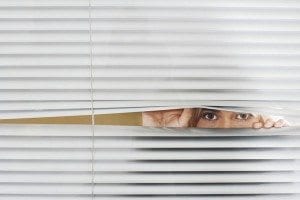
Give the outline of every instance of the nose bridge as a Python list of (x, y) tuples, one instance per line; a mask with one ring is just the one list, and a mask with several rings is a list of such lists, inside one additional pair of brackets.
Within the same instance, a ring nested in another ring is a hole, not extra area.
[(222, 124), (222, 128), (230, 128), (231, 124), (231, 120), (229, 115), (227, 113), (223, 115)]

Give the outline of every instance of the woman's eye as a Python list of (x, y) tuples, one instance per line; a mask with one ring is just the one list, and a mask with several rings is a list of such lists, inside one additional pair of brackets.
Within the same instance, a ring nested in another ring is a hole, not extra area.
[(236, 115), (236, 119), (242, 120), (246, 120), (250, 118), (252, 115), (248, 113), (240, 113)]
[(212, 113), (204, 113), (203, 116), (204, 119), (209, 120), (217, 120), (217, 118), (218, 118), (216, 114)]

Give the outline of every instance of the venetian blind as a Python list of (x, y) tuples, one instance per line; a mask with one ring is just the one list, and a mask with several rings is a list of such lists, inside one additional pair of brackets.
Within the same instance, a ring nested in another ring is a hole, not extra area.
[(289, 0), (230, 0), (226, 1), (170, 0), (55, 0), (2, 0), (0, 4), (0, 119), (74, 115), (85, 115), (107, 113), (138, 111), (166, 107), (198, 106), (223, 107), (283, 115), (295, 123), (293, 127), (275, 130), (228, 130), (162, 129), (134, 127), (112, 127), (89, 125), (0, 125), (0, 199), (158, 199), (299, 199), (299, 114), (300, 60), (299, 56), (300, 26), (300, 2)]
[[(1, 125), (0, 130), (0, 199), (83, 199), (92, 199), (92, 189), (95, 199), (206, 199), (236, 199), (240, 200), (253, 199), (285, 199), (294, 200), (299, 199), (300, 142), (299, 128), (287, 128), (284, 132), (279, 130), (242, 130), (167, 129), (132, 127), (116, 127), (94, 126), (94, 137), (91, 133), (91, 126), (83, 125)], [(94, 139), (94, 169), (92, 173), (92, 160), (91, 147)]]
[(1, 58), (0, 62), (1, 118), (33, 117), (90, 114), (91, 88), (93, 92), (95, 114), (127, 111), (133, 108), (179, 106), (233, 106), (271, 109), (280, 108), (287, 112), (299, 110), (299, 64), (300, 18), (298, 1), (271, 0), (267, 1), (231, 1), (162, 0), (147, 1), (143, 0), (93, 0), (53, 1), (45, 0), (19, 1), (0, 1), (1, 14), (0, 47)]

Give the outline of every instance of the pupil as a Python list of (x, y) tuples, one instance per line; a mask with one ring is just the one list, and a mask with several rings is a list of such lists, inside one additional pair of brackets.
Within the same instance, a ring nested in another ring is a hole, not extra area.
[(243, 114), (240, 116), (244, 119), (247, 118), (247, 114)]
[(208, 113), (207, 116), (207, 118), (211, 120), (212, 118), (213, 120), (214, 116), (212, 113)]

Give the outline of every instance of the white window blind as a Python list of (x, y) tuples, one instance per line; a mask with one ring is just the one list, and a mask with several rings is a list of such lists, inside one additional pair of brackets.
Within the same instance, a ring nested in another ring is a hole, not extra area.
[(285, 199), (294, 200), (299, 199), (299, 171), (300, 167), (299, 158), (299, 128), (287, 128), (284, 133), (279, 130), (256, 131), (250, 130), (241, 130), (169, 129), (130, 127), (115, 127), (95, 126), (94, 138), (90, 132), (92, 127), (84, 125), (1, 125), (0, 130), (0, 199), (91, 199), (91, 159), (91, 146), (94, 139), (94, 194), (96, 199), (240, 199)]
[(119, 0), (69, 0), (55, 1), (43, 0), (13, 1), (1, 1), (0, 59), (0, 102), (1, 118), (35, 117), (90, 114), (91, 104), (91, 77), (92, 75), (94, 108), (95, 114), (127, 111), (134, 108), (148, 107), (187, 106), (231, 106), (250, 107), (281, 108), (288, 112), (299, 110), (299, 64), (300, 18), (298, 1), (269, 0), (255, 1), (219, 1), (215, 0), (206, 2), (193, 0), (156, 0), (152, 1), (140, 0), (125, 1)]
[(134, 200), (156, 199), (160, 200), (195, 199), (224, 199), (243, 200), (280, 199), (298, 200), (299, 196), (299, 142), (300, 59), (299, 55), (300, 39), (300, 2), (295, 0), (230, 0), (226, 1), (170, 0), (9, 0), (1, 0), (0, 7), (0, 119), (76, 115), (91, 115), (92, 106), (95, 114), (139, 111), (164, 107), (227, 106), (233, 109), (284, 115), (293, 124), (290, 128), (257, 131), (251, 130), (162, 129), (135, 127), (113, 127), (86, 125), (0, 125), (0, 199), (16, 200), (35, 199), (44, 200), (65, 199), (127, 199)]

